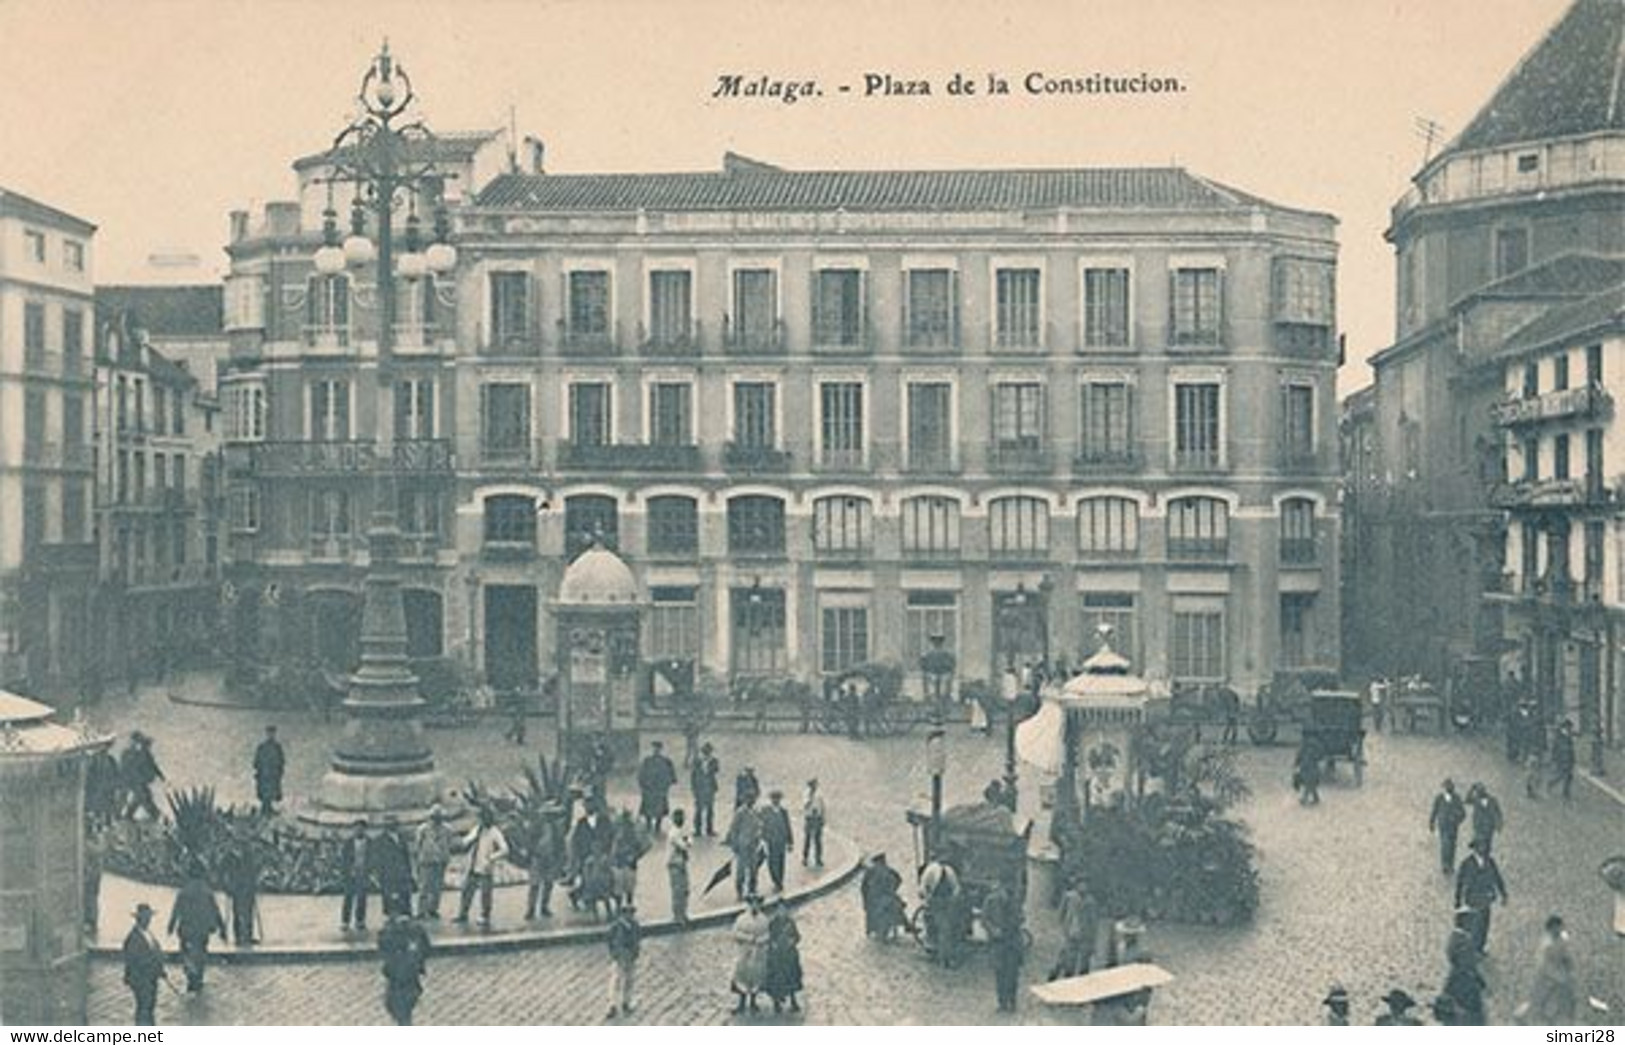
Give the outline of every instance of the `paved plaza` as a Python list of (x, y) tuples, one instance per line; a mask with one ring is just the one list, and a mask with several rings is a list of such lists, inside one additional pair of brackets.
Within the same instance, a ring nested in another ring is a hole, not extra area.
[[(1512, 901), (1496, 913), (1491, 943), (1491, 1020), (1504, 1023), (1524, 992), (1540, 923), (1555, 910), (1568, 919), (1588, 990), (1625, 1013), (1625, 943), (1610, 932), (1610, 896), (1595, 871), (1604, 857), (1625, 847), (1625, 808), (1584, 780), (1577, 782), (1572, 803), (1524, 798), (1521, 778), (1488, 743), (1462, 738), (1394, 736), (1373, 736), (1364, 786), (1356, 788), (1346, 775), (1324, 788), (1320, 807), (1301, 809), (1289, 787), (1290, 749), (1246, 750), (1240, 763), (1256, 794), (1236, 811), (1251, 825), (1261, 851), (1262, 905), (1254, 924), (1232, 930), (1153, 924), (1149, 949), (1178, 979), (1158, 993), (1150, 1017), (1158, 1024), (1312, 1023), (1320, 1020), (1319, 1000), (1333, 980), (1349, 988), (1357, 1023), (1371, 1020), (1390, 986), (1431, 998), (1441, 980), (1452, 903), (1425, 820), (1438, 779), (1482, 780), (1503, 799), (1508, 828), (1496, 847)], [(1026, 996), (1014, 1017), (995, 1014), (991, 968), (982, 954), (952, 972), (935, 968), (908, 942), (886, 946), (865, 939), (855, 884), (799, 908), (808, 985), (805, 1020), (814, 1023), (1040, 1023), (1069, 1021)], [(728, 779), (741, 765), (754, 764), (765, 786), (793, 791), (810, 775), (824, 781), (834, 829), (906, 866), (913, 843), (902, 810), (925, 796), (924, 736), (858, 741), (821, 735), (720, 733), (714, 739)], [(603, 1017), (608, 961), (601, 942), (431, 961), (418, 1023), (592, 1023)], [(309, 791), (325, 765), (327, 728), (305, 716), (174, 706), (161, 689), (108, 699), (93, 716), (98, 725), (123, 731), (138, 725), (156, 737), (156, 752), (173, 786), (213, 782), (225, 802), (247, 802), (252, 792), (247, 760), (265, 723), (278, 722), (289, 749), (289, 792)], [(374, 1024), (386, 1022), (376, 962), (222, 965), (200, 999), (160, 998), (159, 1022), (211, 1024)], [(722, 1023), (732, 1020), (727, 982), (734, 951), (726, 930), (715, 928), (646, 940), (639, 969), (637, 1022)], [(538, 729), (527, 752), (501, 741), (501, 723), (432, 733), (438, 760), (451, 782), (473, 777), (502, 784), (548, 737)], [(948, 802), (969, 801), (1002, 767), (1002, 742), (954, 731), (949, 750)], [(116, 962), (99, 961), (93, 966), (91, 1010), (94, 1022), (126, 1023), (131, 1005)], [(1023, 974), (1029, 983), (1042, 978), (1059, 944), (1051, 916), (1035, 900), (1028, 913), (1036, 943)]]

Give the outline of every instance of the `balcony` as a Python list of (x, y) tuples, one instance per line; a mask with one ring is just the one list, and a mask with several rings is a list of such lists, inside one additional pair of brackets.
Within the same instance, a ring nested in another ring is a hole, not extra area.
[(534, 559), (537, 555), (535, 536), (533, 532), (527, 538), (524, 534), (510, 533), (495, 536), (487, 535), (481, 545), (481, 558), (487, 562), (498, 563), (526, 562)]
[(348, 534), (313, 534), (310, 541), (309, 560), (315, 562), (348, 562), (356, 547), (356, 539)]
[(1086, 476), (1109, 474), (1138, 473), (1144, 469), (1144, 458), (1137, 448), (1117, 449), (1086, 449), (1078, 452), (1073, 458), (1073, 471), (1075, 475)]
[(738, 329), (732, 324), (731, 317), (724, 315), (722, 329), (724, 350), (730, 355), (743, 356), (782, 356), (786, 350), (785, 325), (782, 319), (776, 320), (769, 329)]
[(1587, 420), (1603, 418), (1610, 413), (1613, 405), (1611, 395), (1599, 385), (1586, 386), (1545, 393), (1537, 396), (1505, 400), (1494, 405), (1492, 409), (1496, 425), (1503, 427), (1514, 427), (1561, 419)]
[(903, 331), (902, 344), (903, 350), (909, 354), (928, 355), (958, 355), (961, 350), (962, 340), (957, 324), (945, 327), (932, 325), (910, 326)]
[(818, 470), (824, 472), (854, 473), (867, 471), (866, 455), (864, 448), (833, 448), (825, 447), (820, 452), (817, 463)]
[(995, 330), (992, 340), (991, 349), (994, 354), (1005, 355), (1035, 355), (1045, 353), (1047, 345), (1054, 343), (1053, 324), (1045, 322), (1033, 326), (1016, 329), (1003, 329)]
[(186, 492), (183, 488), (165, 487), (158, 491), (159, 497), (159, 505), (165, 512), (178, 513), (196, 510), (196, 503), (187, 498)]
[(564, 319), (560, 319), (557, 323), (559, 354), (566, 357), (592, 359), (617, 357), (620, 353), (620, 339), (619, 322), (601, 330), (571, 328)]
[(502, 328), (492, 332), (489, 338), (476, 338), (477, 342), (480, 346), (479, 354), (480, 358), (499, 359), (514, 359), (535, 358), (541, 355), (541, 337), (529, 330), (517, 330)]
[(319, 351), (338, 352), (347, 350), (351, 342), (351, 335), (348, 325), (316, 324), (304, 326), (303, 331), (306, 346)]
[(988, 447), (988, 471), (998, 473), (1037, 474), (1050, 472), (1053, 468), (1053, 456), (1048, 448), (1035, 443), (994, 441)]
[(915, 475), (958, 475), (959, 469), (952, 448), (947, 446), (934, 447), (926, 446), (910, 446), (906, 457), (905, 472)]
[(65, 379), (85, 380), (89, 375), (85, 371), (82, 353), (67, 354), (39, 349), (25, 350), (22, 371), (25, 376), (57, 380)]
[(479, 462), (482, 468), (502, 470), (531, 468), (532, 455), (530, 446), (528, 442), (519, 445), (497, 444), (485, 444), (480, 447)]
[(1605, 484), (1599, 476), (1582, 479), (1570, 478), (1520, 481), (1493, 485), (1489, 494), (1489, 502), (1492, 508), (1511, 510), (1596, 507), (1606, 507), (1619, 503), (1619, 490)]
[(431, 563), (435, 561), (443, 545), (443, 540), (439, 534), (431, 533), (401, 533), (397, 547), (397, 554), (400, 561), (414, 563)]
[(1174, 537), (1170, 536), (1167, 541), (1168, 559), (1176, 561), (1222, 561), (1228, 558), (1228, 538)]
[(1171, 470), (1181, 474), (1212, 474), (1224, 471), (1222, 456), (1218, 448), (1175, 449)]
[(812, 335), (812, 353), (820, 355), (843, 355), (847, 356), (867, 354), (872, 351), (876, 340), (872, 331), (866, 327), (841, 327), (837, 323), (825, 328), (815, 325)]
[(1281, 446), (1277, 453), (1277, 467), (1282, 473), (1299, 474), (1311, 474), (1319, 471), (1319, 457), (1313, 449), (1300, 446)]
[(420, 322), (396, 322), (393, 328), (393, 349), (399, 353), (413, 353), (434, 352), (438, 349), (437, 341), (445, 334), (437, 325)]
[(692, 357), (701, 354), (702, 332), (699, 321), (685, 325), (677, 324), (666, 325), (654, 331), (647, 331), (640, 322), (637, 338), (641, 355), (659, 357), (663, 356)]
[(1316, 538), (1310, 537), (1294, 537), (1292, 538), (1281, 538), (1279, 546), (1279, 556), (1281, 564), (1292, 566), (1313, 566), (1318, 564), (1318, 550)]
[(917, 568), (937, 566), (954, 568), (960, 566), (961, 552), (958, 547), (909, 547), (905, 545), (901, 553), (902, 560), (906, 565)]
[(700, 451), (696, 445), (593, 444), (562, 443), (559, 450), (559, 468), (574, 470), (653, 472), (698, 472), (702, 470)]
[(852, 544), (837, 543), (823, 544), (813, 541), (813, 557), (818, 561), (825, 564), (846, 564), (857, 565), (866, 563), (873, 557), (873, 549), (870, 543)]
[(723, 460), (724, 468), (731, 473), (750, 474), (785, 474), (791, 470), (792, 456), (790, 452), (772, 447), (731, 442), (725, 445)]
[(382, 458), (375, 442), (359, 440), (335, 441), (274, 441), (249, 445), (253, 470), (261, 476), (298, 476), (352, 474), (370, 474), (385, 472), (425, 475), (450, 475), (453, 467), (451, 441), (442, 439), (417, 439), (394, 441), (388, 460)]

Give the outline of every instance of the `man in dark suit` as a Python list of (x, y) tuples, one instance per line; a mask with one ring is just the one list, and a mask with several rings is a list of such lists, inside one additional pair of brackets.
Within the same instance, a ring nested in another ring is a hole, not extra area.
[(376, 860), (374, 852), (375, 842), (367, 836), (367, 825), (364, 820), (355, 822), (352, 835), (343, 843), (340, 858), (340, 868), (343, 885), (343, 898), (341, 912), (341, 927), (347, 931), (353, 923), (356, 929), (365, 931), (368, 898)]
[(134, 1024), (138, 1026), (155, 1026), (155, 1012), (159, 979), (166, 979), (164, 951), (150, 927), (155, 910), (147, 903), (139, 903), (134, 912), (135, 923), (127, 935), (123, 944), (124, 982), (131, 990), (135, 1004)]
[(399, 1026), (411, 1026), (414, 1011), (422, 992), (422, 981), (430, 948), (430, 940), (425, 930), (403, 911), (390, 914), (387, 924), (379, 934), (378, 943), (386, 985), (384, 1002), (386, 1010)]
[(186, 976), (188, 994), (203, 990), (209, 938), (217, 933), (224, 941), (227, 933), (226, 925), (214, 893), (205, 879), (205, 870), (200, 863), (189, 868), (187, 880), (177, 895), (172, 908), (168, 926), (169, 933), (179, 937), (183, 966)]
[(1466, 805), (1456, 790), (1452, 780), (1446, 779), (1439, 794), (1435, 797), (1430, 814), (1429, 828), (1438, 834), (1442, 872), (1449, 876), (1456, 868), (1455, 856), (1460, 829), (1467, 815)]
[(1474, 839), (1470, 846), (1470, 853), (1462, 863), (1457, 875), (1455, 897), (1457, 906), (1468, 908), (1472, 913), (1470, 931), (1474, 945), (1481, 954), (1486, 952), (1492, 904), (1498, 896), (1503, 906), (1507, 901), (1507, 890), (1497, 865), (1488, 852), (1488, 845), (1479, 839)]
[(265, 739), (257, 746), (253, 758), (253, 773), (255, 780), (256, 795), (260, 804), (261, 814), (268, 817), (276, 813), (276, 804), (284, 798), (282, 788), (286, 762), (285, 751), (277, 737), (276, 725), (266, 727)]

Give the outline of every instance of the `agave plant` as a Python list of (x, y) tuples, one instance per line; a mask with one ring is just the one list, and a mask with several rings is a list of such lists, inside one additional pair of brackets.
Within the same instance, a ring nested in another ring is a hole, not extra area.
[(215, 790), (212, 786), (199, 786), (193, 788), (170, 791), (167, 797), (176, 841), (185, 853), (192, 857), (201, 857), (208, 853), (221, 812), (216, 805)]

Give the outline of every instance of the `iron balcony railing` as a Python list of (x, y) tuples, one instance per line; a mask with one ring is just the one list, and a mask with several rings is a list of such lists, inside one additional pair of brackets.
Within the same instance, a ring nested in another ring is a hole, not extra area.
[(792, 458), (791, 452), (773, 447), (746, 443), (729, 442), (725, 447), (723, 457), (724, 466), (727, 471), (745, 474), (782, 474), (790, 471)]
[(701, 324), (697, 321), (686, 324), (666, 324), (647, 331), (640, 322), (637, 332), (639, 351), (645, 356), (695, 356), (701, 354), (702, 336)]
[(1588, 384), (1580, 387), (1549, 392), (1531, 397), (1523, 397), (1505, 400), (1494, 405), (1492, 410), (1495, 421), (1500, 427), (1513, 427), (1560, 419), (1590, 419), (1604, 416), (1612, 410), (1612, 395), (1598, 384)]
[(701, 454), (697, 445), (601, 444), (563, 443), (559, 451), (560, 468), (579, 470), (666, 472), (697, 472), (702, 470)]
[(1036, 473), (1047, 473), (1053, 469), (1053, 458), (1050, 449), (1035, 442), (994, 441), (988, 445), (988, 469), (993, 472)]
[(302, 475), (365, 474), (384, 472), (427, 475), (450, 475), (453, 469), (452, 442), (446, 439), (411, 439), (393, 441), (386, 459), (375, 442), (368, 440), (273, 441), (249, 445), (253, 470), (262, 475)]

